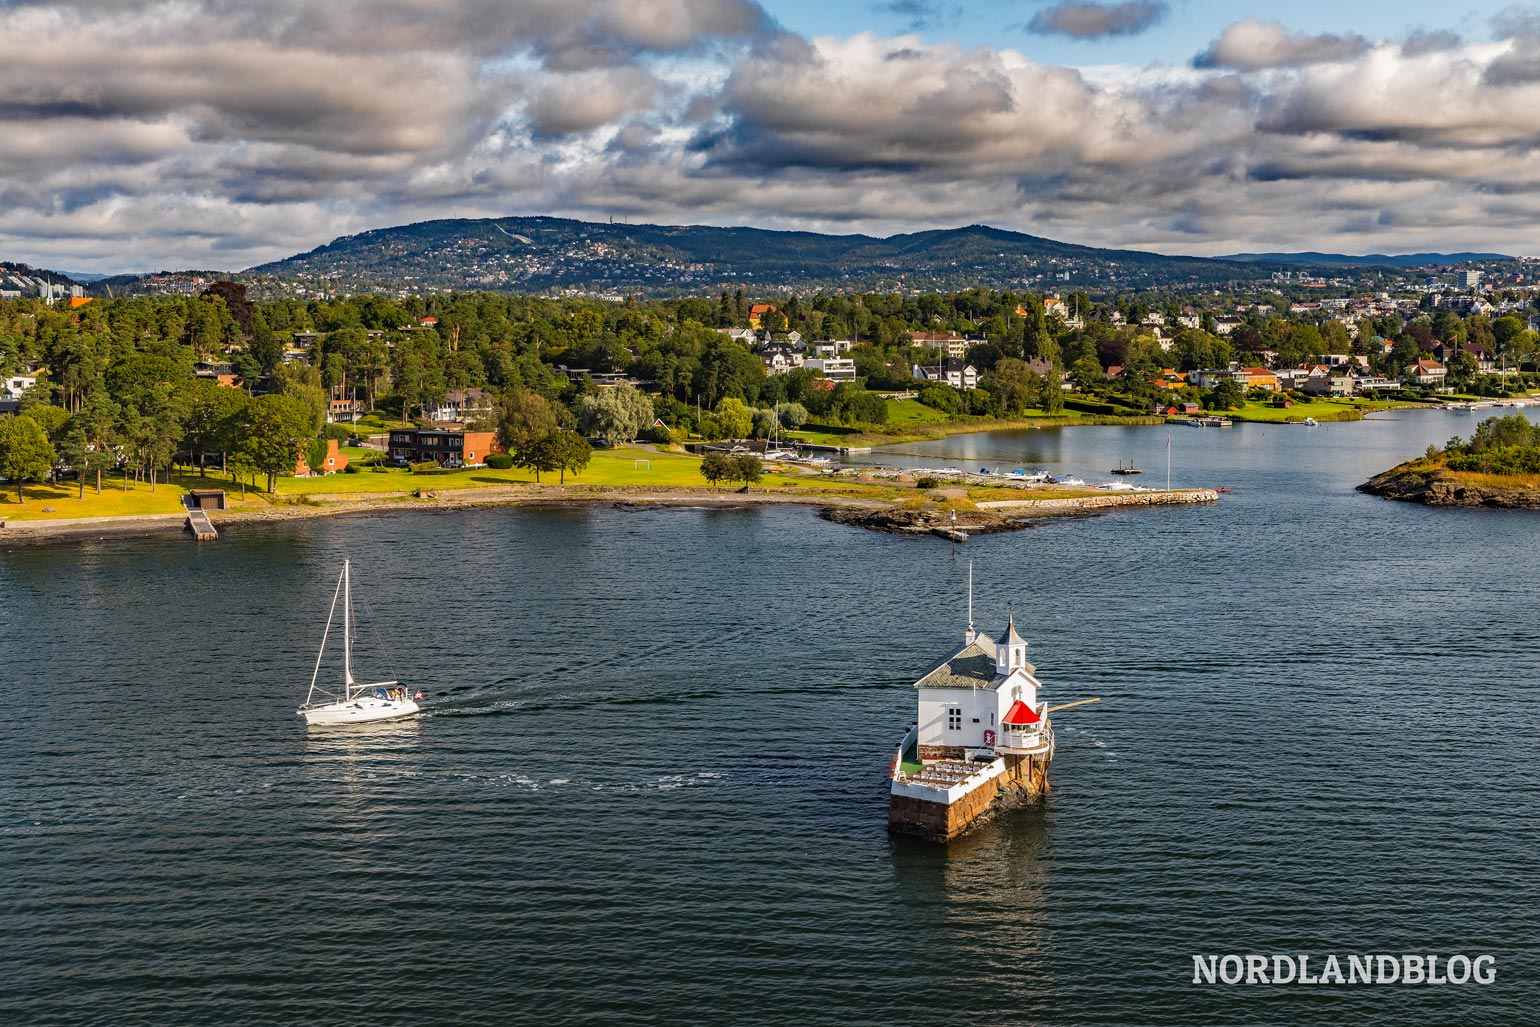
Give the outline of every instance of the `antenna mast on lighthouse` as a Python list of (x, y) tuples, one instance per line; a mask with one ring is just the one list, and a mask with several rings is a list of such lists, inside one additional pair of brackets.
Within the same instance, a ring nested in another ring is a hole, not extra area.
[(976, 632), (973, 619), (973, 563), (970, 559), (969, 564), (968, 589), (968, 619), (966, 635), (966, 642), (970, 644), (976, 639)]

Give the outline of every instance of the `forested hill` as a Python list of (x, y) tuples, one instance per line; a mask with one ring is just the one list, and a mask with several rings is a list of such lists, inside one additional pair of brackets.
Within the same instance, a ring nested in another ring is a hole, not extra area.
[(1330, 267), (1390, 267), (1399, 268), (1444, 267), (1467, 263), (1493, 261), (1510, 261), (1515, 258), (1503, 254), (1474, 252), (1440, 253), (1428, 252), (1391, 255), (1385, 254), (1354, 255), (1308, 251), (1304, 252), (1274, 252), (1233, 254), (1218, 259), (1237, 262)]
[(601, 293), (698, 294), (741, 284), (766, 290), (805, 288), (866, 290), (1055, 287), (1122, 289), (1257, 280), (1271, 271), (1263, 265), (1079, 246), (981, 225), (880, 238), (741, 228), (607, 224), (546, 217), (431, 221), (346, 236), (306, 253), (248, 270), (243, 277), (270, 284), (319, 285), (350, 291), (373, 290), (483, 289), (526, 292), (562, 288)]

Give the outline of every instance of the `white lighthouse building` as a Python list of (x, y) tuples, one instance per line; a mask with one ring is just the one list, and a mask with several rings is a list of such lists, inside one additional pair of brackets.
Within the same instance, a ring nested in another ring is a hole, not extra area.
[(1046, 703), (1039, 701), (1035, 668), (1027, 659), (1027, 642), (1019, 635), (1012, 616), (1004, 632), (995, 640), (979, 633), (969, 624), (963, 647), (937, 664), (915, 683), (918, 695), (917, 753), (920, 760), (970, 760), (1007, 753), (1022, 754), (1044, 751), (1048, 743)]
[(1040, 684), (1027, 657), (1028, 646), (1011, 617), (998, 639), (978, 633), (972, 623), (971, 616), (962, 647), (940, 661), (915, 682), (918, 717), (896, 748), (891, 771), (889, 829), (945, 841), (958, 835), (982, 815), (1047, 791), (1047, 769), (1053, 755), (1054, 741), (1046, 703), (1039, 698)]

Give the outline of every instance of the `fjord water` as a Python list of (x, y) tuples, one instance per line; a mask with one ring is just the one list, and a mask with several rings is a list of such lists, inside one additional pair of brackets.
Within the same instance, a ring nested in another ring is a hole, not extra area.
[[(229, 529), (216, 544), (137, 539), (0, 552), (0, 636), (9, 686), (0, 731), (0, 1020), (21, 1024), (1303, 1024), (1521, 1023), (1538, 1002), (1537, 657), (1533, 633), (1537, 515), (1424, 509), (1355, 494), (1358, 481), (1476, 423), (1472, 415), (1418, 412), (1314, 429), (1248, 425), (1229, 430), (1092, 428), (958, 437), (873, 458), (945, 466), (1041, 466), (1101, 480), (1119, 460), (1136, 460), (1158, 484), (1170, 433), (1177, 484), (1234, 487), (1219, 504), (1065, 520), (956, 547), (838, 527), (801, 508), (630, 511), (608, 508), (417, 513)], [(884, 778), (891, 747), (914, 715), (911, 680), (962, 634), (967, 559), (974, 560), (980, 625), (1016, 615), (1053, 703), (1100, 695), (1104, 703), (1060, 714), (1052, 795), (945, 848), (888, 837)], [(355, 560), (364, 674), (395, 675), (430, 694), (429, 715), (411, 723), (345, 732), (307, 732), (292, 712), (303, 695), (339, 560)], [(1193, 987), (1193, 954), (1493, 953), (1499, 978), (1491, 987)]]

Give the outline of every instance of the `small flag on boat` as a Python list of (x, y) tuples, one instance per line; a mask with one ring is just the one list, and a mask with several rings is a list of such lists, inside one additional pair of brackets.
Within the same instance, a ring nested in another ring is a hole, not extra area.
[(420, 701), (424, 699), (424, 695), (423, 691), (419, 689), (416, 692), (414, 697), (416, 701)]

